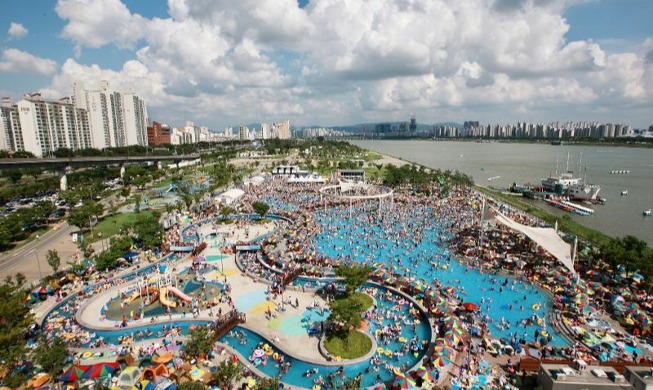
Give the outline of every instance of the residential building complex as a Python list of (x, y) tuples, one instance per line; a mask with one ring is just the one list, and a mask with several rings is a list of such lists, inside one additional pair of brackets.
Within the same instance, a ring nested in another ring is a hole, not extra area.
[(148, 145), (156, 145), (171, 144), (171, 131), (169, 126), (164, 124), (163, 125), (153, 120), (152, 125), (147, 127), (147, 140)]

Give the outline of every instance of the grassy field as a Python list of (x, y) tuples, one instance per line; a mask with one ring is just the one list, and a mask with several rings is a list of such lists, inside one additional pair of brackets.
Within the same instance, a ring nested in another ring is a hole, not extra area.
[(368, 295), (364, 293), (360, 292), (356, 292), (350, 297), (348, 298), (350, 299), (358, 301), (362, 304), (364, 308), (363, 310), (365, 311), (369, 309), (373, 304), (373, 299)]
[(99, 241), (100, 239), (97, 233), (102, 232), (103, 238), (108, 240), (112, 235), (117, 234), (124, 224), (132, 221), (153, 211), (145, 210), (138, 213), (131, 212), (125, 213), (117, 213), (112, 216), (107, 215), (98, 222), (93, 228), (94, 237), (91, 237), (89, 232), (87, 238), (92, 242)]
[(368, 336), (358, 331), (351, 331), (342, 335), (338, 333), (328, 336), (325, 340), (324, 345), (326, 349), (331, 355), (340, 357), (344, 359), (352, 359), (361, 357), (368, 353), (372, 347), (372, 341)]
[(582, 238), (596, 245), (601, 245), (607, 243), (611, 237), (600, 232), (580, 224), (567, 217), (561, 217), (555, 216), (549, 213), (544, 209), (535, 204), (526, 202), (520, 197), (503, 194), (500, 192), (480, 186), (474, 186), (477, 190), (496, 199), (527, 212), (553, 225), (557, 220), (559, 230)]

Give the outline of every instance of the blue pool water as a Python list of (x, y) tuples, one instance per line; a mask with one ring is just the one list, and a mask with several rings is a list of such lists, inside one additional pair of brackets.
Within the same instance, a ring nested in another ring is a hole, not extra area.
[[(368, 361), (350, 365), (344, 365), (344, 373), (347, 378), (352, 378), (360, 373), (364, 374), (362, 383), (365, 387), (375, 385), (377, 374), (383, 382), (394, 378), (394, 374), (383, 366), (387, 363), (398, 368), (405, 364), (409, 369), (413, 366), (423, 357), (424, 351), (420, 350), (417, 354), (407, 353), (397, 358), (380, 355), (381, 363), (376, 371)], [(286, 356), (286, 361), (291, 361), (291, 366), (288, 372), (282, 376), (282, 381), (288, 384), (308, 388), (312, 388), (315, 379), (318, 375), (324, 378), (329, 374), (337, 371), (338, 366), (328, 366), (309, 363)], [(229, 334), (223, 337), (220, 341), (228, 343), (247, 359), (259, 343), (268, 343), (265, 339), (255, 333), (243, 328), (237, 327), (235, 331), (243, 332), (245, 344), (240, 344), (239, 338)], [(431, 332), (427, 322), (423, 320), (420, 324), (416, 324), (414, 332), (411, 326), (404, 326), (402, 331), (401, 336), (409, 340), (415, 337), (420, 340), (430, 340)], [(277, 364), (269, 358), (267, 365), (259, 365), (256, 367), (271, 377), (281, 374)], [(378, 292), (375, 297), (379, 308), (390, 309), (395, 303), (385, 299), (383, 294), (388, 290), (382, 288), (376, 288)], [(391, 318), (385, 318), (378, 324), (372, 321), (368, 325), (368, 332), (374, 334), (377, 328), (397, 323)], [(394, 341), (381, 346), (385, 349), (400, 352), (405, 342)], [(317, 375), (307, 379), (303, 374), (315, 366), (319, 370)], [(397, 313), (405, 315), (408, 311), (408, 305), (400, 306)], [(279, 351), (272, 347), (275, 352)]]
[[(412, 220), (394, 220), (389, 215), (383, 230), (377, 226), (370, 226), (366, 220), (368, 213), (353, 213), (353, 219), (348, 214), (331, 210), (317, 213), (317, 221), (325, 231), (331, 228), (331, 234), (323, 232), (315, 236), (313, 242), (321, 253), (331, 258), (344, 258), (348, 256), (354, 261), (371, 263), (378, 262), (386, 265), (386, 269), (424, 280), (431, 285), (436, 278), (443, 286), (454, 287), (462, 300), (472, 302), (481, 306), (481, 314), (490, 316), (490, 330), (494, 337), (510, 339), (515, 332), (520, 338), (526, 332), (528, 341), (533, 341), (535, 330), (541, 327), (537, 324), (523, 326), (521, 321), (534, 315), (541, 317), (551, 309), (551, 300), (542, 292), (529, 283), (510, 278), (485, 274), (474, 269), (470, 269), (451, 258), (444, 242), (447, 234), (436, 222), (426, 220), (431, 214), (428, 209), (414, 211)], [(550, 345), (567, 345), (566, 340), (554, 333), (546, 318), (547, 330), (553, 338)], [(417, 226), (426, 226), (421, 232), (421, 240), (413, 243), (412, 222)], [(499, 326), (502, 317), (510, 324), (510, 328)], [(531, 308), (537, 303), (541, 304), (540, 310), (536, 312)], [(505, 286), (501, 286), (505, 281), (509, 283)]]

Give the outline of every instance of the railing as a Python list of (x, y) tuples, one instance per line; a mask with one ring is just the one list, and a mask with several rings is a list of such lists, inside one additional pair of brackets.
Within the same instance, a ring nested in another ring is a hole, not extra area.
[(236, 310), (233, 310), (219, 317), (208, 326), (213, 332), (213, 337), (214, 341), (218, 340), (230, 331), (236, 326), (242, 323), (246, 323), (246, 316), (244, 312), (240, 312)]

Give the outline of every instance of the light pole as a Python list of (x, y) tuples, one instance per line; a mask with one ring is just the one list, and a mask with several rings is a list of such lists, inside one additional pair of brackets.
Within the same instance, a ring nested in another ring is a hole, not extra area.
[(103, 234), (101, 230), (99, 233), (98, 231), (98, 237), (100, 238), (103, 251), (105, 251), (105, 249), (106, 251), (104, 242), (103, 238)]
[[(35, 253), (39, 275), (39, 284), (43, 277), (40, 265), (40, 261), (38, 255), (38, 242), (37, 244), (37, 248), (35, 249)], [(36, 238), (37, 242), (40, 241), (40, 237), (37, 233)]]

